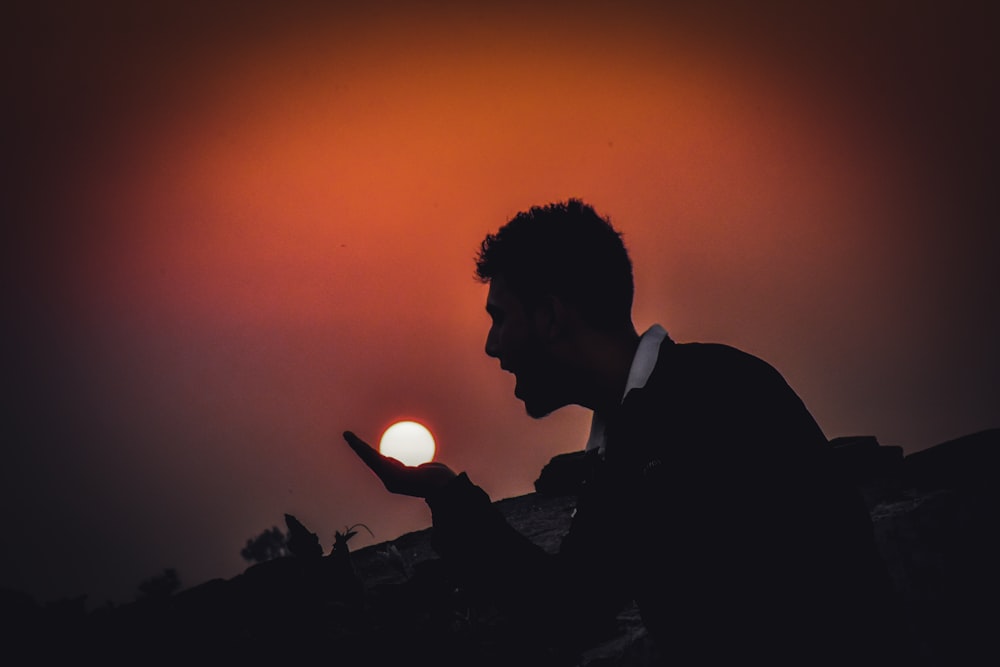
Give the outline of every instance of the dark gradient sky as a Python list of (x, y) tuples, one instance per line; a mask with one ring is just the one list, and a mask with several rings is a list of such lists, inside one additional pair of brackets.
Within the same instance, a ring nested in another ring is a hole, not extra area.
[(575, 196), (588, 200), (622, 229), (636, 265), (636, 325), (661, 322), (675, 339), (733, 343), (774, 363), (800, 393), (829, 437), (867, 434), (911, 452), (1000, 423), (997, 186), (997, 17), (990, 3), (757, 3), (752, 10), (732, 3), (521, 3), (218, 3), (42, 3), (15, 8), (4, 21), (3, 196), (3, 441), (0, 585), (27, 590), (41, 600), (87, 593), (92, 604), (128, 601), (144, 578), (174, 566), (185, 586), (241, 572), (244, 541), (293, 513), (330, 547), (335, 529), (363, 521), (381, 542), (429, 525), (423, 503), (386, 494), (339, 438), (346, 428), (374, 442), (390, 422), (407, 416), (427, 423), (438, 437), (439, 459), (467, 472), (496, 499), (526, 493), (550, 456), (582, 447), (590, 416), (576, 407), (533, 422), (512, 395), (513, 381), (483, 354), (485, 288), (473, 280), (473, 258), (482, 236), (525, 207)]

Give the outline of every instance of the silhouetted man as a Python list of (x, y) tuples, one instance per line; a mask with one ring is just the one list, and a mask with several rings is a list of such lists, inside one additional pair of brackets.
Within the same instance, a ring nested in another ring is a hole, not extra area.
[(535, 419), (574, 403), (594, 411), (575, 514), (557, 555), (548, 555), (510, 527), (487, 495), (466, 476), (437, 463), (411, 468), (384, 457), (348, 431), (344, 438), (392, 492), (424, 498), (432, 511), (434, 548), (464, 585), (496, 603), (530, 628), (544, 628), (545, 639), (568, 657), (604, 636), (623, 606), (634, 600), (663, 660), (672, 664), (854, 665), (892, 663), (895, 647), (888, 638), (893, 589), (875, 543), (869, 513), (856, 489), (840, 480), (831, 462), (828, 440), (796, 394), (773, 367), (755, 357), (723, 344), (675, 343), (658, 324), (640, 335), (632, 324), (633, 280), (631, 261), (618, 231), (587, 204), (574, 200), (522, 212), (483, 241), (477, 261), (478, 278), (490, 284), (485, 308), (492, 320), (485, 351), (516, 377), (515, 395)]

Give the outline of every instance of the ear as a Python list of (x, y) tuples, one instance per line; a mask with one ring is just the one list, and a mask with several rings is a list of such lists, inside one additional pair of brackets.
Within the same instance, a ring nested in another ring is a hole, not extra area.
[(571, 329), (572, 313), (558, 296), (552, 295), (546, 295), (537, 303), (533, 313), (533, 320), (536, 332), (544, 340), (550, 341), (558, 339), (568, 334)]

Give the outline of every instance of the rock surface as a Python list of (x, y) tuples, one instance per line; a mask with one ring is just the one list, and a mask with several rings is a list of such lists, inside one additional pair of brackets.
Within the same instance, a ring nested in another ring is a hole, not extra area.
[[(40, 609), (14, 592), (0, 599), (9, 645), (33, 656), (29, 663), (44, 664), (66, 659), (93, 659), (108, 664), (245, 664), (324, 662), (342, 665), (424, 664), (445, 665), (575, 665), (581, 667), (649, 665), (649, 647), (636, 609), (630, 608), (621, 613), (618, 634), (599, 642), (574, 663), (558, 663), (553, 656), (525, 654), (501, 616), (485, 602), (469, 599), (447, 578), (430, 544), (430, 530), (422, 530), (352, 552), (319, 556), (308, 539), (310, 557), (288, 556), (255, 565), (230, 580), (213, 580), (167, 597), (85, 613), (82, 605)], [(838, 438), (832, 442), (839, 461), (854, 478), (869, 505), (879, 544), (901, 596), (916, 650), (928, 666), (1000, 664), (1000, 653), (992, 640), (998, 619), (1000, 549), (997, 538), (1000, 493), (994, 479), (1000, 457), (1000, 428), (960, 438), (904, 457), (901, 448), (881, 446), (873, 437)], [(566, 530), (575, 503), (572, 495), (574, 454), (554, 458), (536, 481), (537, 493), (496, 501), (496, 505), (519, 531), (552, 553)], [(310, 533), (300, 526), (300, 538)]]

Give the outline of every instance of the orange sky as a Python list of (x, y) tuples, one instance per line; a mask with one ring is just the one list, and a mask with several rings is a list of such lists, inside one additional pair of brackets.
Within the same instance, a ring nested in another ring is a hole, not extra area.
[(995, 160), (994, 48), (977, 4), (943, 15), (917, 6), (902, 17), (880, 4), (757, 8), (753, 14), (709, 3), (702, 10), (653, 10), (625, 2), (613, 12), (585, 3), (568, 10), (538, 2), (499, 7), (383, 4), (370, 9), (288, 3), (280, 10), (107, 4), (107, 9), (29, 11), (10, 40), (16, 96), (6, 128), (10, 218), (17, 222), (8, 251), (10, 422), (3, 516), (8, 536), (33, 536), (3, 556), (0, 584), (28, 588), (42, 597), (88, 592), (93, 603), (130, 599), (141, 579), (174, 566), (186, 586), (242, 571), (239, 548), (292, 512), (330, 547), (334, 530), (363, 521), (381, 542), (429, 524), (422, 503), (386, 495), (338, 436), (348, 428), (373, 442), (394, 418), (418, 418), (435, 430), (440, 459), (469, 474), (497, 499), (526, 493), (550, 456), (582, 446), (589, 415), (575, 407), (533, 422), (512, 395), (512, 380), (483, 354), (485, 288), (472, 279), (477, 243), (519, 210), (572, 196), (585, 198), (622, 228), (637, 269), (636, 325), (661, 322), (677, 340), (714, 340), (737, 345), (774, 363), (800, 393), (830, 437), (867, 433), (911, 451), (998, 424), (995, 194), (986, 168)]

